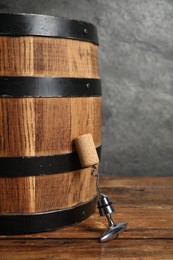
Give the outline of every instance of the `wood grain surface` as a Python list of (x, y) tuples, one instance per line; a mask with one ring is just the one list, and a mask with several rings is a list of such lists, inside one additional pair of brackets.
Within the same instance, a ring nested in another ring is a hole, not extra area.
[(87, 201), (91, 200), (96, 193), (96, 178), (91, 176), (92, 168), (87, 168), (85, 169), (66, 173), (49, 175), (45, 176), (29, 177), (5, 178), (0, 178), (0, 212), (5, 214), (10, 213), (14, 213), (18, 212), (23, 213), (42, 212), (46, 211), (63, 209), (71, 207)]
[(46, 37), (27, 36), (23, 37), (10, 37), (0, 36), (0, 76), (57, 76), (66, 77), (89, 78), (99, 78), (98, 65), (98, 53), (97, 51), (98, 47), (92, 43), (75, 40)]
[[(90, 133), (93, 135), (94, 140), (96, 147), (101, 144), (101, 97), (88, 98), (0, 98), (0, 157), (21, 156), (47, 156), (56, 154), (60, 154), (72, 152), (75, 148), (73, 144), (73, 140), (80, 135)], [(45, 211), (55, 209), (59, 209), (71, 207), (80, 203), (90, 200), (96, 192), (95, 180), (90, 180), (91, 174), (84, 170), (64, 174), (60, 174), (38, 177), (0, 178), (0, 213), (24, 213)]]
[(0, 98), (0, 156), (37, 156), (42, 155), (42, 156), (58, 154), (72, 152), (72, 141), (80, 135), (84, 134), (91, 133), (94, 139), (95, 145), (98, 146), (101, 144), (101, 97), (87, 97), (85, 98)]
[(173, 177), (135, 177), (121, 178), (122, 177), (113, 178), (105, 177), (101, 179), (102, 191), (107, 194), (116, 207), (116, 212), (112, 214), (115, 222), (128, 221), (128, 228), (119, 238), (103, 244), (99, 243), (97, 238), (105, 229), (107, 225), (106, 218), (99, 216), (97, 212), (87, 220), (77, 225), (67, 228), (60, 229), (53, 231), (27, 235), (7, 236), (0, 236), (0, 260), (7, 260), (41, 259), (83, 259), (87, 260), (92, 259), (105, 259), (118, 260), (123, 259), (144, 260), (158, 260), (162, 259), (173, 260), (173, 230), (172, 226), (173, 214)]
[[(82, 134), (92, 133), (96, 147), (101, 145), (101, 97), (51, 98), (14, 98), (2, 97), (0, 100), (0, 157), (42, 156), (47, 156), (68, 153), (74, 151), (73, 139)], [(0, 36), (0, 76), (35, 76), (91, 78), (99, 79), (98, 62), (98, 46), (92, 43), (77, 40), (63, 39), (50, 37), (22, 36), (18, 37)], [(96, 193), (95, 179), (91, 178), (91, 168), (67, 173), (45, 176), (8, 178), (0, 178), (0, 213), (28, 213), (55, 210), (68, 208), (79, 204), (91, 200)]]

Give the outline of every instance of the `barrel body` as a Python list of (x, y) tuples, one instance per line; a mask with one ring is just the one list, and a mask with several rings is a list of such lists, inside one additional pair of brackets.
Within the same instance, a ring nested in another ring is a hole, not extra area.
[(91, 215), (95, 209), (97, 192), (95, 178), (91, 176), (91, 169), (81, 167), (74, 145), (73, 140), (80, 135), (88, 133), (92, 134), (98, 154), (100, 153), (101, 139), (101, 89), (98, 68), (98, 45), (95, 27), (91, 24), (54, 17), (34, 15), (1, 15), (0, 14), (0, 168), (0, 233), (6, 234), (39, 232), (69, 225), (82, 221)]

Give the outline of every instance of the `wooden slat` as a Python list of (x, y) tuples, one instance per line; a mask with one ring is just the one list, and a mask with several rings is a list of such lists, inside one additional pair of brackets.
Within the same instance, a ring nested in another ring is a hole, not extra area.
[(23, 37), (12, 37), (0, 36), (0, 76), (54, 76), (67, 77), (90, 78), (99, 78), (98, 65), (98, 59), (97, 46), (92, 43), (75, 40), (46, 37), (27, 36)]
[(73, 140), (80, 135), (91, 133), (93, 137), (96, 146), (100, 145), (101, 143), (101, 98), (99, 97), (97, 98), (81, 98), (79, 99), (71, 98), (71, 140)]
[(35, 130), (36, 134), (36, 148), (35, 155), (50, 155), (62, 153), (71, 152), (71, 137), (70, 139), (71, 131), (71, 117), (70, 98), (39, 98), (37, 99), (33, 99), (34, 104), (35, 102), (36, 126)]
[(37, 134), (35, 130), (36, 126), (35, 123), (36, 119), (35, 114), (35, 108), (34, 99), (28, 99), (30, 98), (25, 99), (5, 98), (0, 98), (0, 156), (23, 156), (27, 155), (34, 156), (36, 148), (35, 145), (36, 141), (35, 140)]
[(95, 194), (96, 196), (96, 190), (95, 185), (96, 187), (95, 179), (91, 175), (91, 169), (86, 168), (82, 170), (69, 173), (66, 173), (48, 176), (40, 176), (36, 177), (36, 192), (37, 190), (35, 201), (36, 199), (36, 207), (35, 205), (36, 212), (47, 211), (57, 209), (62, 209), (71, 207), (80, 204), (78, 203), (83, 203), (92, 199)]
[(35, 177), (28, 177), (24, 178), (0, 178), (0, 212), (2, 213), (15, 212), (13, 213), (20, 212), (34, 212), (35, 210)]

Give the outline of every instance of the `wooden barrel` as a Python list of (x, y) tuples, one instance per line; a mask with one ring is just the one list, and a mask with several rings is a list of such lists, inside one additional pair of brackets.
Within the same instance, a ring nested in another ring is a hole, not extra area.
[(98, 153), (100, 153), (101, 139), (101, 87), (98, 69), (98, 42), (96, 29), (92, 24), (58, 17), (39, 15), (17, 14), (0, 14), (0, 169), (0, 233), (6, 234), (25, 233), (44, 231), (77, 223), (87, 218), (95, 211), (97, 194), (95, 178), (91, 176), (91, 168), (81, 168), (78, 156), (73, 143), (74, 138), (82, 134), (92, 133)]

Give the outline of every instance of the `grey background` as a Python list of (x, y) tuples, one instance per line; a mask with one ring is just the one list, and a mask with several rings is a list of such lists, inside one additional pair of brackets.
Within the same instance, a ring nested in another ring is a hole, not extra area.
[(101, 169), (101, 173), (105, 175), (173, 175), (173, 61), (173, 0), (75, 0), (66, 0), (62, 1), (56, 0), (40, 0), (32, 1), (18, 0), (19, 1), (10, 0), (0, 1), (0, 12), (15, 12), (38, 13), (62, 16), (84, 20), (94, 23), (97, 27), (100, 41), (99, 59), (103, 90), (103, 126), (102, 130), (103, 140), (103, 147)]

